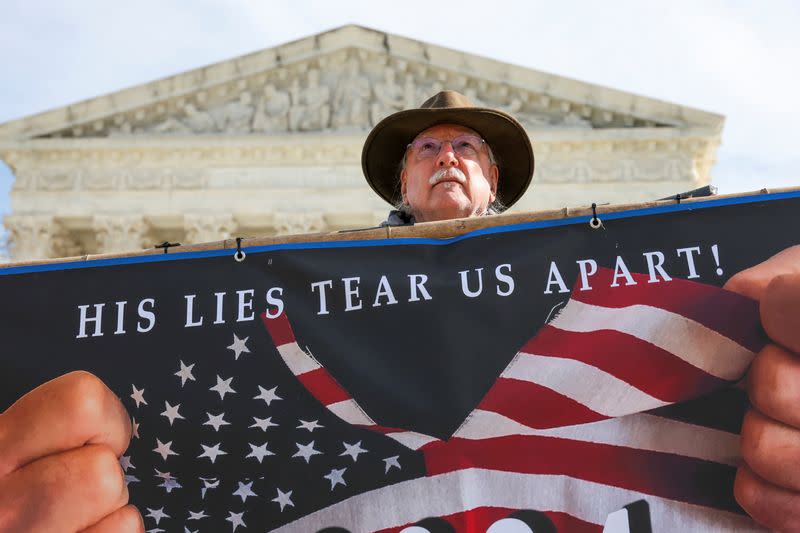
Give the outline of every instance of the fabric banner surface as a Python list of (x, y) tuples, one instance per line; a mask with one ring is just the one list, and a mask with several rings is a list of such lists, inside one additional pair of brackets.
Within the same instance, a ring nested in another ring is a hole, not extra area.
[(759, 531), (736, 503), (731, 488), (740, 457), (738, 433), (748, 401), (739, 381), (766, 340), (759, 325), (758, 303), (720, 288), (733, 275), (799, 242), (800, 191), (721, 199), (605, 214), (601, 229), (590, 228), (588, 216), (499, 226), (448, 239), (421, 238), (281, 244), (247, 248), (244, 262), (234, 261), (232, 249), (0, 268), (0, 412), (33, 387), (72, 370), (87, 370), (99, 376), (120, 397), (133, 419), (134, 435), (122, 462), (132, 501), (142, 511), (147, 531), (184, 532), (262, 531), (439, 532)]

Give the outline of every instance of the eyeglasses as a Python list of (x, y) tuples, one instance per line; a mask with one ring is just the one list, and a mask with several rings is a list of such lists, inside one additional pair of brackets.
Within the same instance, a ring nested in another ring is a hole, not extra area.
[(415, 151), (417, 159), (426, 159), (436, 157), (440, 152), (444, 143), (450, 143), (455, 153), (461, 157), (474, 158), (478, 156), (481, 146), (486, 143), (483, 139), (475, 135), (465, 134), (448, 141), (438, 139), (431, 137), (422, 137), (415, 140), (407, 146)]

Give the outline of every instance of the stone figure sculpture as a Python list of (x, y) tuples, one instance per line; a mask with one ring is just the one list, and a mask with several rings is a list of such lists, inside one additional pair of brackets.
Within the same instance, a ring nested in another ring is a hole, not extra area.
[(384, 80), (375, 84), (374, 89), (374, 94), (375, 98), (370, 109), (372, 124), (377, 124), (382, 118), (404, 108), (405, 98), (404, 88), (400, 87), (396, 82), (395, 70), (388, 66), (384, 70)]
[(301, 89), (296, 79), (290, 88), (293, 104), (289, 113), (289, 126), (291, 131), (305, 131), (325, 129), (330, 125), (330, 89), (326, 86), (320, 84), (320, 74), (318, 69), (310, 69), (307, 75), (308, 84), (306, 88)]
[(252, 123), (252, 129), (257, 132), (278, 132), (287, 131), (289, 127), (289, 114), (291, 107), (291, 101), (288, 93), (277, 89), (274, 84), (267, 84), (264, 88), (263, 94), (257, 105)]
[(194, 104), (188, 103), (182, 108), (186, 118), (182, 120), (171, 117), (151, 128), (150, 132), (159, 133), (189, 134), (192, 133), (209, 133), (217, 130), (217, 124), (213, 118), (208, 112), (198, 109)]
[(358, 59), (352, 58), (347, 61), (344, 75), (340, 78), (334, 93), (333, 103), (334, 113), (332, 119), (333, 128), (352, 127), (362, 128), (367, 126), (367, 103), (370, 97), (370, 84), (368, 79), (360, 73), (360, 65)]
[(243, 91), (236, 100), (229, 102), (222, 107), (220, 121), (222, 126), (222, 130), (228, 133), (246, 133), (250, 131), (254, 110), (252, 103), (252, 97), (250, 91)]

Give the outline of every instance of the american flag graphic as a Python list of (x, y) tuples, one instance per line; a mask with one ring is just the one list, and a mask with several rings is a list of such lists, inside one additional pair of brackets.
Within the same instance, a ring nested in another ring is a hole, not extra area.
[[(234, 332), (224, 356), (181, 355), (176, 361), (171, 390), (157, 398), (135, 382), (125, 400), (135, 420), (134, 442), (122, 462), (134, 502), (142, 509), (147, 531), (183, 532), (258, 531), (314, 532), (319, 530), (359, 532), (440, 531), (500, 533), (527, 523), (531, 531), (601, 532), (608, 515), (634, 502), (646, 500), (654, 531), (759, 531), (735, 503), (731, 489), (739, 457), (738, 424), (746, 404), (744, 392), (734, 387), (763, 343), (756, 302), (718, 288), (684, 280), (650, 283), (648, 276), (632, 275), (633, 283), (614, 285), (614, 272), (601, 269), (594, 278), (591, 291), (576, 285), (568, 299), (520, 350), (455, 432), (444, 440), (410, 427), (388, 427), (373, 417), (368, 406), (351, 395), (313, 354), (326, 346), (300, 346), (288, 315), (262, 320), (268, 334), (252, 328), (247, 336)], [(242, 362), (255, 358), (277, 358), (270, 375), (249, 375)], [(257, 350), (259, 334), (275, 344), (279, 357), (269, 350), (267, 341)]]

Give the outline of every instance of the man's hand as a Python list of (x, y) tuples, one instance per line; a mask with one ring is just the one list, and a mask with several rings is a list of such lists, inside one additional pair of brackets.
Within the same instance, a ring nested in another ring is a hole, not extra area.
[(86, 532), (95, 533), (123, 533), (144, 531), (141, 516), (135, 507), (127, 505), (128, 491), (118, 459), (128, 446), (131, 434), (131, 423), (119, 399), (96, 377), (84, 372), (73, 372), (46, 383), (25, 395), (0, 416), (0, 530), (4, 533)]
[(745, 417), (741, 435), (744, 464), (738, 469), (734, 490), (737, 501), (756, 520), (769, 528), (784, 532), (800, 532), (800, 246), (794, 246), (760, 264), (739, 273), (729, 280), (725, 288), (743, 294), (759, 301), (762, 324), (771, 341), (754, 359), (748, 377), (749, 396), (753, 407)]

